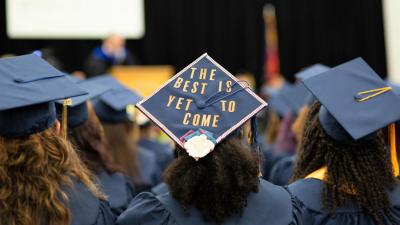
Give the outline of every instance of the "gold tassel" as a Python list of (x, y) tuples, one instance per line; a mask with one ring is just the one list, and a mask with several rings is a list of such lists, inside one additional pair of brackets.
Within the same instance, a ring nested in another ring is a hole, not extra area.
[(65, 99), (63, 103), (62, 119), (61, 124), (61, 134), (64, 139), (67, 139), (67, 128), (68, 126), (67, 122), (68, 106), (72, 105), (72, 100), (70, 97), (69, 99)]
[(396, 137), (395, 124), (393, 123), (389, 125), (389, 133), (390, 147), (391, 161), (395, 177), (399, 176), (399, 167), (397, 155), (396, 146)]
[[(373, 89), (365, 91), (364, 91), (357, 93), (356, 99), (358, 102), (362, 102), (373, 98), (377, 96), (387, 92), (393, 89), (390, 87), (384, 87), (382, 88)], [(367, 94), (372, 94), (368, 96), (362, 98), (361, 96)]]

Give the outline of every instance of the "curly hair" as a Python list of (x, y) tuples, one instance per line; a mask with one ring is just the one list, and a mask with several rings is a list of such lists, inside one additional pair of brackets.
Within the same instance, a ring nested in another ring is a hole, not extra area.
[(248, 195), (252, 192), (258, 192), (259, 178), (258, 180), (259, 168), (258, 164), (259, 160), (256, 152), (251, 150), (238, 136), (233, 136), (228, 138), (216, 146), (212, 153), (196, 161), (191, 157), (182, 149), (177, 149), (179, 156), (166, 170), (165, 175), (165, 181), (169, 188), (171, 194), (182, 206), (186, 212), (192, 204), (201, 212), (206, 221), (214, 220), (217, 224), (221, 224), (227, 216), (234, 214), (241, 213), (246, 206)]
[(326, 181), (324, 184), (322, 192), (322, 205), (329, 211), (331, 215), (335, 215), (336, 209), (350, 200), (354, 200), (359, 203), (361, 209), (371, 217), (375, 224), (379, 225), (383, 225), (385, 220), (385, 216), (394, 224), (396, 224), (391, 213), (391, 208), (387, 193), (387, 189), (392, 189), (396, 184), (396, 178), (394, 177), (389, 153), (384, 142), (381, 131), (379, 131), (375, 137), (346, 144), (336, 141), (327, 135), (320, 124), (318, 115), (321, 104), (316, 101), (311, 107), (307, 118), (301, 144), (299, 148), (298, 157), (291, 182), (304, 178), (309, 174), (325, 165), (327, 166)]
[(113, 156), (106, 145), (105, 134), (102, 126), (94, 111), (89, 102), (87, 103), (88, 111), (88, 118), (86, 122), (80, 126), (73, 128), (69, 130), (68, 135), (69, 139), (79, 151), (77, 152), (82, 160), (91, 171), (95, 173), (99, 173), (105, 171), (112, 173), (113, 172), (123, 171), (114, 162)]
[(25, 137), (16, 139), (0, 137), (0, 220), (2, 224), (13, 225), (29, 225), (33, 224), (64, 225), (70, 224), (71, 220), (71, 214), (66, 204), (68, 201), (68, 195), (63, 191), (63, 187), (67, 185), (72, 187), (73, 183), (71, 178), (75, 177), (83, 183), (97, 198), (104, 199), (103, 195), (97, 188), (93, 182), (93, 177), (89, 171), (80, 160), (71, 144), (57, 134), (53, 127), (42, 132)]

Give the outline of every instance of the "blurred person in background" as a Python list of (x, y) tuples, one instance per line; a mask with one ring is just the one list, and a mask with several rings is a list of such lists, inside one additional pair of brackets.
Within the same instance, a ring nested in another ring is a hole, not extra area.
[[(84, 80), (74, 79), (77, 85), (87, 92), (88, 95), (72, 98), (72, 104), (68, 106), (67, 114), (68, 116), (68, 138), (74, 145), (77, 148), (79, 156), (86, 165), (97, 177), (101, 188), (107, 196), (111, 207), (115, 214), (119, 215), (128, 205), (130, 201), (135, 195), (134, 187), (129, 178), (122, 173), (123, 169), (116, 164), (112, 153), (106, 144), (106, 141), (103, 128), (94, 111), (89, 100), (95, 98), (110, 89), (90, 80)], [(56, 105), (58, 117), (61, 119), (63, 107), (62, 102)]]
[(160, 170), (158, 180), (161, 181), (162, 179), (162, 174), (166, 168), (170, 163), (173, 159), (173, 150), (169, 144), (163, 144), (158, 141), (158, 137), (162, 131), (142, 113), (138, 112), (138, 116), (136, 117), (136, 121), (139, 126), (139, 133), (140, 137), (138, 143), (138, 147), (146, 149), (152, 152), (156, 155), (157, 163)]
[(109, 75), (104, 75), (89, 79), (97, 82), (105, 86), (109, 86), (111, 90), (103, 94), (98, 98), (93, 101), (93, 107), (104, 128), (107, 145), (113, 154), (116, 163), (123, 169), (125, 174), (131, 178), (137, 192), (149, 189), (159, 182), (159, 168), (157, 164), (157, 159), (155, 154), (146, 149), (138, 148), (137, 144), (139, 132), (135, 123), (135, 113), (134, 104), (138, 102), (141, 98), (139, 95), (125, 87)]
[(113, 66), (118, 65), (135, 65), (140, 64), (136, 58), (125, 46), (125, 39), (117, 34), (112, 34), (106, 38), (102, 41), (102, 45), (93, 49), (91, 53), (87, 59), (84, 66), (84, 70), (87, 76), (90, 77), (99, 75), (107, 73), (109, 69)]
[(302, 70), (295, 74), (296, 79), (297, 83), (281, 93), (282, 100), (285, 102), (294, 116), (294, 121), (291, 125), (290, 128), (296, 143), (295, 150), (292, 154), (285, 156), (276, 162), (272, 167), (270, 173), (268, 177), (269, 181), (277, 185), (287, 185), (289, 180), (293, 173), (293, 169), (296, 157), (297, 148), (300, 144), (302, 138), (302, 134), (306, 117), (308, 113), (309, 107), (315, 100), (315, 98), (300, 81), (304, 80), (322, 73), (327, 71), (330, 68), (321, 64), (316, 64)]

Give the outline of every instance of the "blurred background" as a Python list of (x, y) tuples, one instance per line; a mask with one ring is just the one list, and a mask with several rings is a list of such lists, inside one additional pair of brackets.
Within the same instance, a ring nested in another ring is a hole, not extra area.
[(2, 0), (0, 4), (0, 55), (9, 54), (24, 54), (37, 50), (43, 50), (43, 54), (51, 55), (59, 68), (67, 72), (82, 71), (86, 74), (85, 63), (95, 47), (101, 45), (101, 40), (114, 33), (126, 39), (126, 49), (134, 56), (134, 65), (170, 65), (177, 72), (205, 51), (232, 73), (249, 73), (253, 75), (259, 88), (276, 74), (281, 74), (289, 81), (294, 81), (294, 73), (307, 66), (317, 63), (333, 66), (359, 56), (363, 57), (382, 77), (400, 75), (400, 70), (396, 62), (400, 55), (400, 14), (400, 4), (397, 0), (251, 0), (114, 0)]

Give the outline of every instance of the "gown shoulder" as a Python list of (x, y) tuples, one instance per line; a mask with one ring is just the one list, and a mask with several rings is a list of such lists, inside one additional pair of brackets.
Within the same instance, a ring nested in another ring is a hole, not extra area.
[(289, 180), (293, 173), (293, 170), (295, 162), (295, 155), (291, 156), (287, 156), (283, 158), (276, 162), (276, 163), (272, 168), (269, 177), (269, 181), (277, 185), (283, 186), (288, 184)]
[[(321, 205), (321, 195), (324, 182), (320, 180), (311, 178), (313, 179), (301, 179), (287, 186), (288, 189), (295, 201), (294, 205), (299, 219), (304, 224), (317, 225), (321, 224), (332, 225), (376, 225), (367, 214), (363, 212), (360, 206), (354, 201), (348, 202), (344, 205), (341, 206), (336, 209), (336, 213), (334, 217), (330, 215), (328, 211)], [(395, 221), (399, 224), (400, 222), (400, 186), (398, 183), (393, 190), (388, 190), (387, 192), (392, 208), (391, 212)], [(384, 224), (391, 224), (387, 218), (385, 218)]]
[[(117, 224), (124, 225), (132, 224), (151, 225), (184, 225), (188, 224), (195, 225), (215, 225), (215, 223), (204, 220), (200, 212), (194, 207), (190, 207), (188, 211), (184, 211), (178, 202), (168, 193), (157, 195), (150, 193), (141, 193), (133, 200), (127, 210), (118, 217)], [(283, 188), (276, 186), (266, 181), (260, 179), (259, 192), (250, 194), (248, 198), (247, 206), (242, 213), (233, 215), (225, 219), (223, 225), (245, 225), (249, 224), (256, 225), (266, 224), (275, 225), (281, 225), (298, 224), (293, 212), (291, 195)]]
[(128, 178), (121, 173), (115, 172), (117, 173), (100, 172), (102, 173), (97, 174), (98, 180), (99, 178), (100, 185), (102, 189), (108, 197), (108, 200), (110, 204), (111, 209), (118, 215), (124, 211), (127, 207), (135, 195), (135, 190), (133, 185), (128, 179)]
[(72, 221), (70, 225), (111, 225), (115, 224), (116, 216), (112, 211), (107, 201), (100, 200), (96, 197), (89, 191), (85, 185), (78, 181), (74, 180), (73, 186), (65, 188), (65, 192), (68, 197), (68, 206), (71, 212)]

